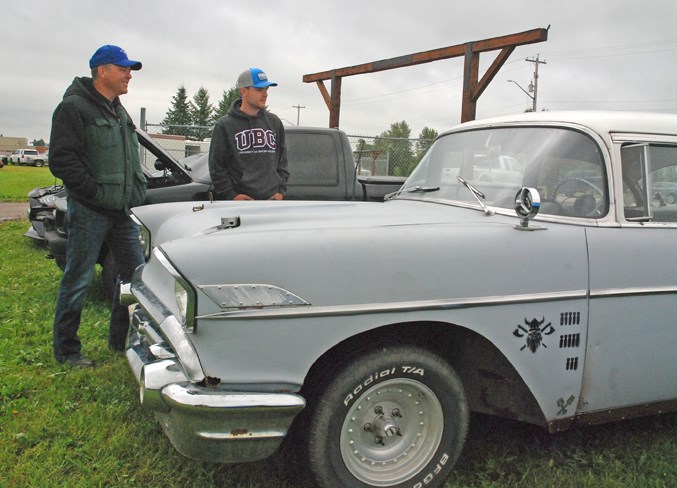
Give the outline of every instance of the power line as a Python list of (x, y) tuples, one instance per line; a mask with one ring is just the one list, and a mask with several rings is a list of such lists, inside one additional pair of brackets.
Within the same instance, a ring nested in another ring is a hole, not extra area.
[[(673, 40), (656, 41), (640, 43), (595, 48), (579, 50), (565, 51), (559, 51), (546, 52), (547, 55), (551, 57), (564, 56), (581, 56), (587, 53), (592, 54), (598, 53), (639, 48), (646, 48), (669, 44), (677, 43), (677, 39), (671, 39)], [(676, 48), (657, 51), (659, 52), (677, 49)], [(650, 52), (658, 52), (651, 48)], [(638, 54), (636, 52), (628, 54)]]
[[(648, 52), (652, 53), (677, 50), (677, 47), (658, 51), (653, 49), (647, 49), (656, 46), (665, 45), (677, 43), (677, 39), (668, 39), (670, 40), (655, 41), (604, 47), (599, 48), (565, 51), (553, 51), (543, 53), (549, 57), (565, 58), (568, 56), (579, 59), (587, 58), (631, 55), (642, 54)], [(393, 96), (424, 89), (437, 85), (445, 84), (451, 82), (461, 82), (462, 77), (453, 77), (406, 89), (364, 97), (349, 99), (342, 102), (344, 104), (351, 104), (380, 98)], [(631, 52), (609, 53), (609, 51), (615, 51), (633, 49), (636, 48), (644, 48), (644, 51), (636, 52)], [(505, 63), (504, 68), (509, 65), (522, 61), (522, 59), (516, 59)]]

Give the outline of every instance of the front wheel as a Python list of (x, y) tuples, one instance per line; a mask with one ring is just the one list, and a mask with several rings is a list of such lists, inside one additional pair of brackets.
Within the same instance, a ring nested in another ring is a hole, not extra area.
[(408, 346), (396, 346), (379, 348), (348, 361), (332, 379), (311, 408), (308, 441), (310, 467), (322, 487), (432, 487), (441, 486), (455, 464), (463, 448), (468, 430), (469, 417), (467, 401), (461, 381), (453, 369), (437, 355), (425, 349)]

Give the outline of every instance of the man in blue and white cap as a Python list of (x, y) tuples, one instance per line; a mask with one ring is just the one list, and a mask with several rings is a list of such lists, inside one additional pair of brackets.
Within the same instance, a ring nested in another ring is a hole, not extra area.
[(278, 117), (266, 110), (266, 105), (269, 87), (278, 85), (269, 81), (266, 74), (259, 68), (250, 68), (239, 75), (237, 83), (241, 98), (234, 101), (227, 113), (215, 125), (210, 145), (209, 168), (215, 197), (219, 199), (234, 200), (283, 200), (289, 176), (285, 143), (285, 133), (282, 123)]
[[(132, 70), (137, 71), (143, 66), (139, 61), (130, 60), (124, 50), (118, 46), (104, 45), (97, 50), (88, 62), (92, 77), (75, 77), (53, 114), (50, 142), (50, 171), (62, 180), (68, 192), (68, 238), (65, 269), (58, 293), (53, 329), (54, 354), (58, 362), (78, 367), (91, 367), (95, 363), (82, 354), (78, 331), (87, 287), (93, 275), (101, 246), (106, 245), (113, 253), (123, 279), (129, 280), (134, 269), (145, 261), (139, 242), (139, 228), (129, 216), (130, 208), (143, 204), (146, 190), (146, 182), (139, 160), (139, 146), (133, 122), (118, 98), (127, 93)], [(126, 309), (113, 299), (109, 337), (109, 349), (117, 351), (124, 350), (129, 321)]]

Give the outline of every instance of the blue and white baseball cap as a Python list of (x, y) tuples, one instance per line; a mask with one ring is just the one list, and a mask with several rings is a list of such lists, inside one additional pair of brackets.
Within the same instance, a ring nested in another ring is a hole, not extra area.
[(238, 89), (247, 87), (262, 88), (270, 86), (277, 86), (277, 84), (269, 81), (266, 74), (260, 69), (256, 68), (250, 68), (239, 75), (237, 83)]
[(142, 63), (138, 61), (128, 59), (126, 52), (120, 47), (112, 45), (104, 45), (99, 48), (90, 59), (89, 63), (90, 69), (107, 64), (113, 64), (118, 66), (129, 67), (133, 70), (140, 70), (142, 66)]

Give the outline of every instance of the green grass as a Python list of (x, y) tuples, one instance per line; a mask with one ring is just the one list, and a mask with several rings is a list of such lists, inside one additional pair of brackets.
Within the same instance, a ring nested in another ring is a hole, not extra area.
[(23, 202), (27, 201), (27, 194), (36, 187), (47, 186), (62, 182), (53, 176), (48, 167), (37, 167), (23, 166), (7, 165), (0, 169), (0, 202)]
[[(293, 463), (279, 454), (265, 461), (233, 465), (206, 464), (187, 459), (174, 450), (152, 414), (140, 408), (137, 386), (123, 355), (107, 351), (108, 311), (97, 283), (89, 290), (80, 333), (85, 353), (98, 363), (94, 370), (71, 369), (56, 363), (52, 358), (51, 327), (60, 274), (53, 262), (44, 258), (45, 251), (22, 236), (28, 221), (0, 223), (0, 402), (0, 478), (4, 487), (184, 487), (309, 488), (314, 485), (305, 478), (302, 463)], [(671, 488), (677, 486), (677, 413), (588, 428), (578, 428), (556, 435), (547, 434), (543, 429), (484, 416), (473, 416), (468, 444), (445, 488), (587, 487), (592, 488)]]
[[(108, 311), (97, 276), (88, 293), (80, 333), (85, 353), (98, 363), (94, 370), (76, 370), (57, 364), (53, 358), (51, 333), (55, 299), (61, 274), (53, 261), (44, 258), (46, 251), (22, 236), (29, 223), (25, 220), (0, 223), (0, 487), (164, 487), (311, 488), (302, 464), (278, 454), (265, 461), (235, 465), (206, 464), (188, 459), (175, 451), (152, 414), (140, 408), (137, 385), (123, 355), (107, 351)], [(600, 488), (677, 488), (677, 413), (587, 428), (577, 428), (552, 436), (543, 429), (484, 416), (473, 416), (467, 446), (445, 488), (520, 488), (525, 487)], [(48, 168), (8, 166), (0, 170), (0, 201), (25, 202), (27, 193), (35, 187), (55, 184)]]

